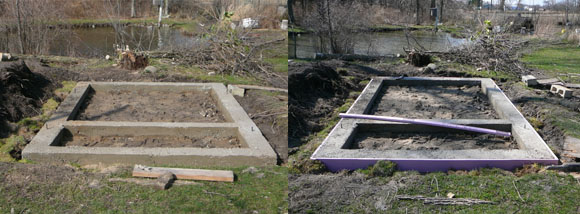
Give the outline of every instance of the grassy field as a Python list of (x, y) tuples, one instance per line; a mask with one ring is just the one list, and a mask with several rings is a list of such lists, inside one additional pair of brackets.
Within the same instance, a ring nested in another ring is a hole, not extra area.
[[(345, 212), (356, 213), (372, 212), (377, 213), (498, 213), (577, 213), (580, 208), (578, 201), (580, 201), (580, 183), (571, 176), (563, 176), (553, 172), (533, 173), (518, 177), (509, 172), (497, 169), (482, 169), (471, 171), (461, 171), (446, 173), (432, 173), (421, 175), (415, 172), (396, 172), (393, 177), (374, 177), (372, 183), (376, 184), (376, 189), (381, 189), (382, 185), (404, 181), (399, 189), (390, 191), (389, 196), (385, 197), (382, 206), (377, 206), (372, 197), (358, 200), (340, 209)], [(421, 195), (427, 197), (447, 197), (448, 193), (453, 193), (455, 198), (471, 198), (490, 201), (495, 203), (490, 205), (452, 206), (430, 205), (423, 205), (423, 201), (411, 200), (397, 200), (394, 195)], [(380, 194), (381, 190), (375, 193)]]
[[(536, 50), (529, 54), (524, 55), (521, 59), (524, 62), (530, 67), (531, 67), (547, 71), (550, 75), (565, 75), (571, 73), (576, 74), (580, 74), (580, 47), (573, 45), (554, 45)], [(576, 82), (580, 82), (580, 77), (572, 78), (568, 78), (565, 76), (562, 77), (570, 81)]]
[[(115, 213), (119, 212), (130, 213), (275, 213), (284, 213), (287, 209), (287, 171), (285, 167), (260, 167), (256, 173), (241, 172), (246, 168), (220, 168), (227, 170), (233, 170), (237, 178), (234, 183), (214, 182), (205, 182), (201, 181), (191, 185), (174, 186), (167, 190), (158, 190), (151, 186), (142, 185), (124, 182), (110, 182), (108, 178), (131, 178), (130, 170), (126, 169), (107, 175), (92, 172), (86, 169), (72, 169), (64, 167), (59, 168), (64, 172), (59, 176), (51, 177), (49, 172), (47, 180), (43, 182), (28, 182), (22, 188), (23, 183), (7, 182), (0, 184), (0, 213), (10, 213), (12, 208), (17, 213)], [(9, 180), (21, 174), (8, 170), (0, 173)], [(17, 164), (28, 169), (34, 169), (36, 166), (22, 166), (27, 164)], [(28, 175), (33, 180), (42, 175)], [(54, 180), (62, 179), (67, 181), (63, 183)]]

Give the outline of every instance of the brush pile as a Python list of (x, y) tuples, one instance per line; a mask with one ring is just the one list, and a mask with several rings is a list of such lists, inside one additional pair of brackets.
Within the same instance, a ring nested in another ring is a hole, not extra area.
[(510, 38), (510, 35), (497, 35), (495, 36), (484, 36), (478, 39), (472, 44), (460, 49), (451, 50), (451, 51), (443, 53), (436, 53), (441, 59), (462, 64), (472, 65), (480, 70), (497, 71), (501, 71), (517, 75), (528, 73), (527, 69), (522, 66), (518, 59), (518, 51), (527, 45), (530, 41)]

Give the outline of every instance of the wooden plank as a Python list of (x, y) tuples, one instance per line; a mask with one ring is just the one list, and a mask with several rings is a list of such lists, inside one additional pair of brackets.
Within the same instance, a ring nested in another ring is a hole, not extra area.
[(577, 84), (568, 83), (564, 84), (566, 86), (564, 87), (573, 88), (580, 88), (580, 84)]
[(135, 177), (143, 177), (156, 178), (166, 172), (170, 172), (174, 174), (179, 179), (198, 180), (213, 181), (234, 182), (234, 175), (232, 171), (226, 170), (213, 170), (195, 169), (173, 168), (155, 167), (151, 167), (140, 165), (135, 165), (132, 175)]
[(549, 79), (539, 79), (537, 80), (538, 84), (545, 85), (549, 85), (560, 82), (561, 81), (557, 78), (551, 78)]

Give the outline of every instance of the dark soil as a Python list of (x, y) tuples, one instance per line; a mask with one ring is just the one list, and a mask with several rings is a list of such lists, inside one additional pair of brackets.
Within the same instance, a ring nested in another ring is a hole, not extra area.
[(92, 92), (87, 98), (83, 104), (79, 113), (75, 119), (80, 120), (105, 121), (128, 121), (151, 122), (225, 122), (225, 119), (216, 105), (217, 102), (212, 98), (209, 92), (188, 91), (184, 92), (150, 91), (137, 90), (139, 91), (117, 90), (97, 91)]
[(0, 62), (0, 138), (7, 137), (11, 132), (15, 131), (9, 122), (17, 122), (25, 118), (35, 116), (41, 114), (41, 109), (44, 102), (53, 96), (53, 90), (56, 86), (49, 80), (42, 75), (31, 71), (24, 61), (18, 61), (14, 62)]
[(286, 163), (288, 159), (288, 96), (285, 94), (279, 93), (275, 96), (269, 95), (264, 95), (265, 92), (257, 90), (248, 90), (244, 97), (235, 96), (236, 99), (248, 114), (253, 121), (258, 127), (264, 136), (268, 141), (277, 154), (280, 163)]
[(289, 147), (295, 147), (301, 145), (304, 138), (311, 134), (320, 131), (327, 124), (322, 124), (320, 119), (325, 117), (332, 112), (336, 108), (343, 105), (351, 90), (357, 88), (356, 84), (360, 79), (350, 80), (352, 79), (346, 79), (334, 69), (338, 65), (330, 63), (319, 63), (303, 64), (299, 66), (292, 66), (295, 64), (290, 62), (289, 71), (289, 110), (290, 114), (289, 121), (289, 130), (291, 130), (288, 141)]
[(182, 147), (209, 148), (242, 148), (241, 142), (235, 137), (217, 137), (209, 136), (201, 138), (186, 136), (167, 136), (169, 135), (161, 136), (94, 136), (74, 135), (65, 132), (62, 142), (63, 146), (101, 147)]
[(477, 149), (487, 149), (491, 150), (500, 149), (517, 149), (518, 145), (513, 138), (507, 138), (491, 135), (472, 134), (428, 133), (397, 133), (387, 132), (377, 133), (364, 132), (356, 135), (351, 149), (389, 150), (454, 150)]
[(390, 86), (382, 88), (379, 97), (374, 104), (371, 110), (372, 114), (379, 115), (411, 118), (434, 119), (497, 119), (498, 117), (484, 94), (480, 92), (480, 87), (476, 86)]

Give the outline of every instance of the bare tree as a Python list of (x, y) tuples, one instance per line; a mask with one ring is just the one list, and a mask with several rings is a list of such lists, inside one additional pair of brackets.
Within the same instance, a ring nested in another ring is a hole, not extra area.
[(302, 21), (302, 25), (312, 29), (319, 38), (322, 44), (321, 47), (325, 48), (327, 43), (330, 47), (330, 50), (322, 50), (320, 51), (338, 54), (349, 54), (354, 53), (355, 38), (361, 31), (368, 29), (368, 8), (366, 4), (356, 1), (326, 0), (324, 1), (317, 1), (314, 7), (314, 11), (305, 15), (305, 19)]
[(420, 25), (421, 24), (420, 17), (420, 0), (416, 0), (416, 25)]
[(291, 23), (294, 23), (295, 21), (294, 14), (293, 5), (295, 1), (296, 0), (288, 0), (287, 4), (288, 9), (288, 13), (289, 17)]
[(52, 25), (62, 19), (62, 8), (52, 3), (52, 0), (37, 0), (33, 1), (27, 0), (11, 0), (4, 2), (6, 10), (0, 22), (2, 22), (7, 26), (15, 26), (17, 31), (16, 38), (8, 38), (8, 40), (14, 39), (14, 40), (18, 47), (12, 47), (22, 54), (47, 54), (51, 43), (55, 40), (60, 37), (64, 30), (55, 28), (51, 28)]
[(131, 0), (131, 18), (135, 18), (136, 17), (135, 4), (135, 0)]

